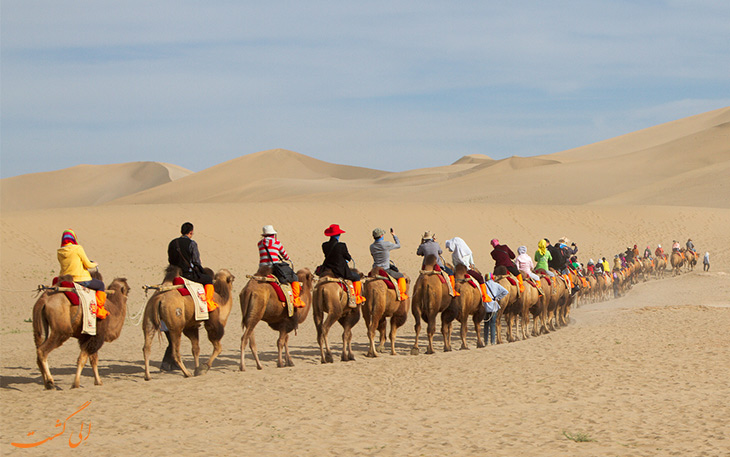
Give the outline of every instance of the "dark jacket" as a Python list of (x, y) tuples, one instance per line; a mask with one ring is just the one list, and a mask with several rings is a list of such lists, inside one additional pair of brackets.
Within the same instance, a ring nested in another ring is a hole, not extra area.
[(565, 266), (565, 258), (561, 249), (557, 246), (552, 245), (548, 245), (547, 248), (550, 253), (552, 258), (548, 263), (549, 268), (556, 269), (554, 270), (561, 271)]
[(504, 245), (497, 245), (490, 254), (495, 261), (495, 267), (503, 266), (508, 268), (515, 266), (514, 262), (511, 260), (515, 258), (515, 255), (508, 246)]
[(203, 268), (200, 262), (200, 257), (197, 245), (195, 241), (186, 236), (182, 236), (172, 240), (168, 246), (168, 261), (170, 265), (178, 266), (181, 270), (181, 276), (187, 279), (205, 284), (212, 284), (212, 278), (208, 275), (204, 273)]
[(355, 281), (360, 279), (358, 275), (350, 270), (348, 263), (346, 262), (352, 260), (352, 259), (345, 243), (340, 242), (332, 237), (330, 240), (322, 244), (322, 250), (325, 256), (322, 266), (323, 270), (329, 269), (337, 277)]

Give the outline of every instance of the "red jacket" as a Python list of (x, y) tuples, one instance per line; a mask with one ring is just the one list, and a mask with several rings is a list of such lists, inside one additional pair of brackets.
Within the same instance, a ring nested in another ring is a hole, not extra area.
[(495, 267), (502, 266), (507, 267), (511, 267), (515, 266), (514, 262), (511, 260), (515, 258), (515, 255), (508, 246), (504, 245), (497, 245), (490, 254), (495, 261)]

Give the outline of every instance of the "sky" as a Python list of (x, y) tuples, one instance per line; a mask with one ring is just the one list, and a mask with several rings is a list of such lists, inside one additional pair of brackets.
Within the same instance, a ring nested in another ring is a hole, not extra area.
[(730, 2), (701, 0), (681, 1), (436, 1), (208, 1), (3, 0), (0, 6), (0, 174), (2, 178), (78, 165), (149, 161), (168, 162), (196, 172), (243, 155), (280, 147), (330, 162), (394, 171), (450, 164), (466, 154), (485, 154), (496, 159), (558, 152), (730, 105)]

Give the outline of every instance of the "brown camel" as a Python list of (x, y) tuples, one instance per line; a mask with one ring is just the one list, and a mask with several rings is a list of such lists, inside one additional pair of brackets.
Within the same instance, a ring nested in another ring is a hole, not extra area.
[[(367, 327), (369, 342), (367, 357), (377, 357), (379, 352), (384, 350), (387, 319), (390, 318), (390, 339), (391, 355), (396, 355), (395, 342), (397, 329), (406, 322), (408, 309), (410, 305), (411, 298), (400, 301), (396, 300), (397, 284), (394, 284), (395, 289), (388, 288), (384, 280), (375, 278), (379, 275), (379, 268), (374, 268), (369, 274), (363, 289), (366, 301), (362, 306), (362, 313)], [(377, 351), (374, 343), (376, 330), (380, 332), (380, 343)], [(410, 286), (410, 279), (406, 274), (405, 278), (407, 285)]]
[(550, 299), (547, 303), (547, 320), (546, 325), (548, 329), (552, 331), (557, 330), (560, 326), (560, 322), (558, 318), (558, 310), (568, 298), (570, 291), (563, 278), (556, 273), (556, 275), (550, 278), (552, 284), (551, 289)]
[(685, 258), (685, 262), (687, 270), (692, 272), (694, 268), (697, 263), (698, 256), (694, 251), (686, 249), (682, 249), (682, 252)]
[(666, 277), (665, 276), (667, 264), (667, 258), (662, 256), (655, 259), (655, 266), (654, 268), (655, 276), (657, 279)]
[(355, 360), (351, 345), (352, 339), (352, 327), (360, 320), (360, 305), (352, 309), (348, 304), (348, 294), (344, 291), (339, 278), (335, 278), (331, 271), (325, 269), (314, 288), (312, 305), (314, 322), (317, 332), (317, 338), (320, 349), (322, 363), (332, 363), (333, 359), (328, 340), (328, 333), (334, 322), (339, 322), (343, 328), (343, 350), (341, 360), (346, 361)]
[(497, 321), (497, 344), (503, 344), (501, 322), (502, 315), (504, 317), (507, 328), (507, 342), (513, 342), (518, 340), (514, 332), (518, 326), (517, 318), (523, 316), (523, 304), (520, 298), (520, 293), (516, 278), (512, 277), (515, 282), (514, 286), (507, 278), (510, 275), (505, 267), (501, 266), (495, 268), (493, 280), (508, 290), (509, 294), (500, 301), (500, 308), (496, 315)]
[[(107, 288), (108, 296), (105, 307), (110, 312), (106, 319), (97, 321), (96, 336), (82, 334), (82, 311), (80, 306), (71, 304), (65, 293), (47, 291), (38, 298), (33, 308), (33, 331), (37, 355), (37, 363), (42, 375), (46, 390), (56, 388), (47, 360), (49, 353), (60, 346), (71, 337), (79, 339), (80, 352), (77, 362), (77, 371), (72, 387), (76, 388), (80, 387), (80, 375), (88, 358), (93, 370), (96, 385), (102, 385), (98, 370), (98, 351), (104, 343), (113, 341), (119, 337), (126, 317), (129, 287), (125, 278), (115, 278)], [(72, 276), (62, 276), (58, 280), (73, 282)], [(102, 279), (98, 273), (93, 273), (95, 279)]]
[[(466, 341), (468, 322), (470, 315), (473, 321), (477, 338), (477, 348), (485, 347), (482, 337), (481, 324), (486, 315), (486, 310), (482, 301), (481, 290), (468, 283), (466, 278), (467, 272), (466, 266), (462, 265), (458, 265), (455, 269), (456, 290), (460, 295), (454, 298), (454, 304), (457, 310), (456, 320), (460, 321), (460, 333), (462, 344), (460, 349), (465, 350), (469, 349)], [(449, 323), (446, 328), (445, 339), (451, 341), (451, 335), (452, 323)]]
[(447, 335), (447, 328), (457, 315), (457, 308), (449, 292), (449, 286), (440, 279), (440, 273), (434, 271), (434, 267), (437, 263), (437, 257), (433, 255), (427, 255), (424, 260), (423, 268), (414, 286), (411, 309), (415, 320), (415, 341), (411, 351), (411, 355), (419, 355), (418, 341), (422, 318), (427, 324), (428, 347), (426, 353), (433, 354), (433, 338), (436, 328), (436, 317), (440, 312), (442, 324), (442, 333), (444, 337), (444, 352), (451, 351), (451, 343)]
[(673, 275), (676, 276), (681, 273), (681, 268), (684, 264), (684, 258), (680, 252), (672, 252), (670, 259), (670, 263), (672, 267), (673, 271)]
[(241, 339), (241, 353), (240, 370), (245, 371), (244, 359), (246, 345), (249, 344), (258, 370), (262, 370), (262, 366), (259, 359), (254, 334), (254, 330), (259, 321), (264, 321), (274, 330), (279, 332), (279, 337), (277, 341), (278, 354), (277, 367), (293, 366), (288, 345), (289, 333), (303, 323), (308, 315), (312, 302), (313, 275), (310, 270), (305, 268), (297, 271), (297, 276), (301, 285), (300, 296), (305, 305), (303, 308), (296, 309), (293, 315), (289, 317), (286, 303), (279, 300), (274, 288), (267, 282), (256, 279), (258, 277), (265, 277), (271, 274), (272, 270), (270, 266), (260, 266), (254, 277), (251, 278), (239, 295), (242, 313), (242, 323), (243, 335)]
[[(145, 371), (145, 380), (150, 380), (149, 361), (153, 336), (160, 331), (161, 321), (165, 323), (169, 332), (172, 349), (172, 356), (177, 365), (182, 371), (185, 377), (192, 376), (181, 360), (180, 347), (181, 338), (183, 334), (189, 338), (191, 342), (195, 368), (194, 372), (195, 376), (205, 374), (210, 368), (213, 362), (222, 350), (221, 340), (224, 334), (224, 329), (232, 308), (232, 287), (235, 277), (226, 269), (221, 269), (214, 276), (214, 300), (219, 306), (209, 313), (209, 318), (202, 322), (206, 330), (208, 337), (214, 348), (209, 360), (203, 365), (199, 365), (199, 329), (201, 322), (195, 319), (194, 303), (191, 296), (184, 296), (176, 289), (156, 292), (148, 301), (144, 310), (143, 329), (145, 342), (143, 348)], [(180, 275), (180, 268), (171, 265), (167, 267), (162, 285), (171, 286), (174, 279)], [(206, 273), (213, 276), (213, 272), (207, 269)]]
[(523, 303), (522, 307), (523, 311), (523, 323), (522, 327), (523, 339), (527, 338), (528, 325), (530, 316), (526, 313), (532, 314), (533, 325), (531, 335), (538, 336), (544, 331), (547, 333), (545, 322), (547, 318), (547, 307), (545, 301), (545, 294), (550, 292), (550, 286), (541, 282), (541, 288), (544, 295), (540, 295), (537, 288), (525, 280), (525, 291), (520, 297)]

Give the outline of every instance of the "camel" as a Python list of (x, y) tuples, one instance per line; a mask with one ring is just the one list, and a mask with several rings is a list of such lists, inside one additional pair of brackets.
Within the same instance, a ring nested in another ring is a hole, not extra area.
[(455, 303), (452, 307), (453, 300), (449, 292), (449, 286), (443, 281), (440, 273), (433, 271), (438, 259), (435, 255), (429, 255), (424, 258), (423, 269), (419, 275), (414, 286), (411, 310), (415, 320), (415, 340), (411, 351), (411, 355), (419, 355), (418, 341), (421, 328), (421, 319), (427, 323), (427, 330), (428, 346), (425, 354), (434, 354), (433, 339), (436, 328), (436, 316), (441, 313), (442, 333), (444, 337), (444, 352), (451, 352), (451, 343), (446, 334), (446, 328), (454, 319), (457, 313)]
[(343, 288), (340, 281), (345, 281), (335, 277), (330, 270), (326, 270), (320, 275), (320, 279), (314, 287), (312, 303), (313, 314), (321, 356), (321, 363), (334, 363), (328, 340), (328, 333), (334, 322), (339, 322), (343, 328), (343, 350), (341, 358), (343, 362), (355, 360), (351, 345), (352, 341), (352, 327), (359, 321), (361, 313), (360, 304), (353, 308), (348, 305), (348, 295)]
[(551, 331), (557, 330), (560, 326), (558, 310), (569, 297), (570, 291), (563, 278), (556, 273), (556, 276), (551, 277), (550, 280), (552, 284), (550, 298), (547, 302), (546, 310), (547, 316), (546, 327)]
[[(482, 338), (481, 323), (486, 315), (486, 310), (482, 301), (481, 290), (468, 283), (466, 278), (467, 272), (466, 266), (462, 265), (457, 265), (455, 271), (456, 291), (460, 293), (453, 301), (457, 310), (456, 320), (460, 321), (461, 350), (469, 350), (466, 339), (468, 327), (468, 320), (471, 315), (477, 338), (477, 348), (486, 347)], [(445, 340), (451, 341), (451, 335), (452, 323), (450, 322), (446, 327)]]
[[(224, 329), (232, 308), (232, 285), (235, 278), (228, 269), (221, 269), (214, 276), (211, 270), (207, 269), (206, 273), (214, 277), (213, 283), (215, 292), (213, 300), (220, 305), (209, 313), (209, 318), (202, 322), (206, 330), (208, 337), (214, 348), (208, 361), (203, 365), (199, 365), (199, 329), (201, 322), (195, 319), (194, 303), (191, 296), (183, 296), (177, 289), (158, 291), (148, 300), (144, 311), (143, 324), (144, 344), (143, 348), (145, 371), (144, 380), (150, 380), (149, 362), (152, 339), (155, 333), (159, 332), (162, 320), (168, 328), (172, 347), (172, 356), (176, 364), (182, 371), (185, 377), (192, 376), (181, 360), (180, 347), (181, 338), (183, 334), (191, 340), (195, 368), (194, 372), (195, 376), (205, 374), (210, 368), (213, 362), (222, 350), (221, 340), (224, 334)], [(174, 279), (180, 276), (180, 268), (170, 265), (166, 269), (162, 286), (171, 286)]]
[(500, 301), (500, 308), (496, 315), (497, 323), (497, 344), (502, 344), (501, 318), (504, 316), (507, 327), (507, 342), (513, 342), (518, 340), (513, 332), (513, 328), (517, 328), (517, 317), (523, 317), (522, 303), (520, 299), (521, 294), (517, 284), (512, 284), (507, 278), (509, 274), (505, 267), (497, 267), (494, 272), (494, 280), (508, 290), (509, 294)]
[(672, 267), (673, 271), (673, 275), (676, 276), (681, 273), (681, 268), (684, 264), (684, 259), (683, 255), (679, 252), (673, 251), (670, 258), (670, 263)]
[[(259, 359), (254, 334), (254, 327), (262, 320), (268, 324), (272, 329), (279, 332), (277, 343), (278, 352), (277, 367), (293, 366), (288, 345), (289, 333), (306, 320), (312, 303), (313, 276), (310, 270), (305, 268), (297, 271), (297, 276), (301, 285), (300, 297), (305, 304), (303, 308), (295, 309), (295, 313), (289, 318), (286, 304), (278, 299), (277, 294), (269, 283), (256, 279), (256, 277), (265, 277), (271, 274), (272, 270), (270, 266), (260, 266), (255, 276), (250, 279), (239, 295), (242, 313), (242, 328), (244, 332), (241, 341), (241, 351), (240, 370), (245, 371), (244, 359), (246, 345), (249, 344), (258, 370), (263, 369)], [(282, 351), (286, 356), (283, 360)]]
[(655, 262), (654, 272), (657, 279), (664, 278), (666, 270), (667, 264), (667, 260), (665, 256), (656, 257)]
[[(390, 337), (391, 355), (396, 355), (395, 346), (396, 332), (406, 321), (411, 298), (400, 301), (396, 300), (397, 284), (394, 284), (395, 289), (389, 289), (384, 280), (375, 278), (379, 273), (379, 268), (374, 268), (365, 280), (364, 293), (366, 301), (362, 306), (362, 313), (367, 327), (369, 342), (367, 357), (377, 357), (379, 352), (384, 351), (386, 326), (386, 319), (390, 317)], [(376, 330), (380, 331), (380, 343), (377, 351), (374, 343)], [(410, 279), (406, 274), (406, 282), (410, 286)]]
[(694, 251), (687, 249), (683, 249), (682, 252), (685, 258), (685, 262), (687, 270), (692, 272), (694, 268), (697, 263), (698, 256)]
[[(544, 295), (540, 295), (537, 288), (526, 282), (525, 285), (525, 292), (520, 297), (523, 303), (522, 308), (532, 315), (533, 326), (531, 336), (539, 336), (542, 332), (547, 333), (546, 323), (547, 317), (547, 301), (551, 292), (551, 286), (544, 281), (541, 281), (541, 288)], [(527, 324), (529, 321), (529, 315), (523, 314), (523, 321), (524, 323), (522, 327), (523, 339), (527, 339)]]
[[(71, 337), (79, 339), (80, 352), (77, 362), (77, 369), (72, 388), (79, 388), (81, 372), (87, 360), (90, 360), (94, 375), (96, 385), (103, 385), (98, 370), (98, 351), (105, 342), (111, 342), (119, 337), (126, 317), (129, 288), (126, 278), (115, 278), (107, 289), (108, 296), (105, 307), (110, 313), (105, 320), (97, 320), (96, 336), (82, 334), (82, 311), (80, 306), (72, 304), (63, 292), (47, 291), (40, 296), (33, 307), (33, 331), (36, 348), (38, 366), (41, 372), (46, 389), (58, 388), (55, 384), (47, 360), (49, 353), (60, 346)], [(74, 282), (72, 276), (61, 276), (58, 281)], [(93, 272), (92, 277), (101, 280), (101, 275)]]

